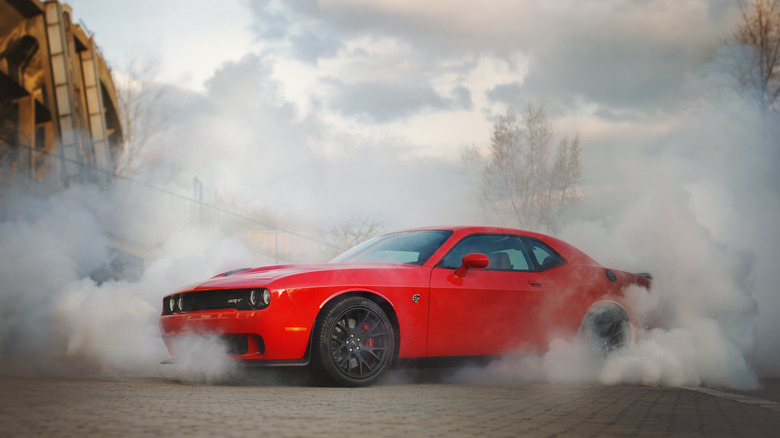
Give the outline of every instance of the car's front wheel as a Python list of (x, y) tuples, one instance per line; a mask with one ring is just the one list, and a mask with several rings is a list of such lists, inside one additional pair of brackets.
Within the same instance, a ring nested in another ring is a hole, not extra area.
[(374, 383), (388, 367), (392, 361), (395, 350), (395, 342), (394, 327), (384, 310), (376, 303), (366, 298), (358, 296), (351, 296), (336, 299), (325, 307), (315, 323), (312, 362), (316, 372), (330, 382), (345, 386), (366, 386)]

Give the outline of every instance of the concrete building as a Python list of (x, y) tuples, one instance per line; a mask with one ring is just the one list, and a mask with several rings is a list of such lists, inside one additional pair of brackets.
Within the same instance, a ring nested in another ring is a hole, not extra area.
[(116, 93), (109, 69), (102, 58), (93, 38), (79, 25), (71, 22), (71, 6), (55, 1), (23, 0), (0, 0), (0, 163), (5, 175), (21, 173), (35, 180), (52, 180), (63, 186), (76, 182), (98, 182), (107, 178), (101, 170), (111, 171), (113, 159), (122, 144), (122, 129)]

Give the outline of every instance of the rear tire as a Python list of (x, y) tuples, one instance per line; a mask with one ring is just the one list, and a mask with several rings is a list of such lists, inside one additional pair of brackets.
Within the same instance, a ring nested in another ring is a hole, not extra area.
[(617, 304), (609, 303), (600, 303), (593, 306), (584, 317), (580, 327), (580, 334), (597, 345), (597, 348), (605, 354), (609, 354), (615, 352), (623, 350), (628, 347), (631, 341), (631, 328), (628, 315), (624, 309)]
[(358, 296), (350, 296), (335, 299), (325, 307), (317, 319), (313, 333), (312, 364), (315, 372), (327, 382), (350, 387), (368, 386), (376, 382), (392, 362), (395, 352), (395, 338), (394, 327), (384, 310), (376, 303), (366, 298)]

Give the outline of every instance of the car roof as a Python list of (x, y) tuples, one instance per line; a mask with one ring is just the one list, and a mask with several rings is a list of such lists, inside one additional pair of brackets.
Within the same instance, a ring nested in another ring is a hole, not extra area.
[(415, 228), (404, 230), (398, 230), (399, 232), (404, 231), (427, 230), (450, 230), (458, 234), (489, 233), (516, 234), (537, 238), (544, 240), (547, 238), (553, 238), (551, 236), (540, 233), (527, 230), (506, 227), (494, 226), (466, 225), (446, 225), (442, 226), (428, 226)]

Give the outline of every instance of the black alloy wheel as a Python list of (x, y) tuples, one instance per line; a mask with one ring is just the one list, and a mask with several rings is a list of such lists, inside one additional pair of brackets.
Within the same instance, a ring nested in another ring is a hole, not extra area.
[(391, 363), (395, 353), (395, 335), (393, 325), (381, 307), (371, 300), (358, 296), (351, 296), (335, 300), (325, 308), (315, 327), (313, 364), (319, 374), (331, 382), (344, 386), (366, 386), (375, 382)]

